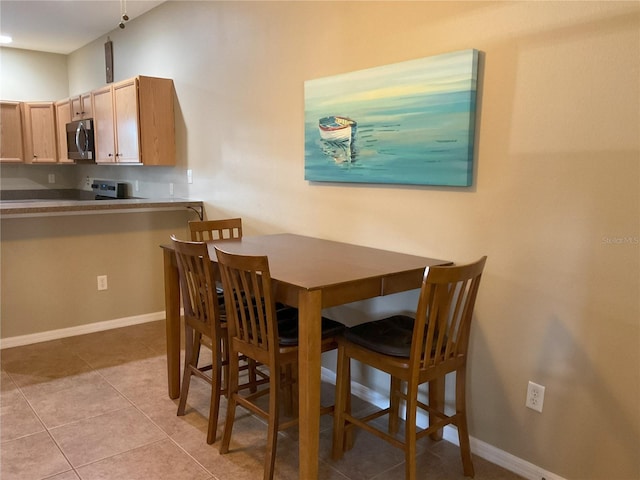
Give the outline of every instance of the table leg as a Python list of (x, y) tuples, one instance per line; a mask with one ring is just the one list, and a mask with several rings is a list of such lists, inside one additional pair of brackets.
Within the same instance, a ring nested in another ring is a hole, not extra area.
[(178, 398), (180, 394), (180, 299), (179, 276), (174, 252), (167, 249), (163, 249), (164, 267), (165, 299), (166, 323), (167, 372), (168, 378), (168, 389), (169, 397), (173, 399)]
[[(445, 395), (445, 377), (441, 377), (431, 381), (430, 380), (428, 389), (429, 401), (429, 405), (435, 409), (440, 411), (444, 411)], [(435, 441), (440, 441), (443, 437), (443, 429), (440, 429), (430, 434), (430, 438)], [(440, 418), (433, 414), (429, 414), (429, 424), (432, 425)]]
[(320, 290), (309, 291), (304, 290), (299, 293), (299, 373), (298, 377), (299, 385), (299, 479), (313, 480), (318, 478), (319, 447), (319, 432), (321, 369), (321, 312), (322, 296)]

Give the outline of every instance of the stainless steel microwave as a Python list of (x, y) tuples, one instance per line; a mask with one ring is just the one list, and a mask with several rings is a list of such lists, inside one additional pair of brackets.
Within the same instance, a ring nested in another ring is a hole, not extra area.
[(66, 125), (67, 140), (68, 158), (74, 160), (84, 160), (95, 161), (95, 151), (94, 140), (93, 119), (82, 119), (84, 120), (74, 121)]

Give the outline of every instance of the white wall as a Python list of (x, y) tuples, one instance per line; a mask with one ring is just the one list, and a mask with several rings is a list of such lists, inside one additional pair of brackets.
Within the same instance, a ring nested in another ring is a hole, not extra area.
[[(468, 387), (472, 436), (563, 477), (586, 479), (639, 479), (640, 413), (640, 195), (640, 99), (640, 9), (636, 2), (167, 2), (113, 33), (116, 80), (140, 74), (170, 77), (175, 81), (178, 106), (178, 167), (170, 174), (148, 173), (160, 184), (174, 177), (187, 195), (205, 200), (209, 218), (242, 216), (247, 234), (289, 231), (462, 262), (487, 254), (489, 258), (478, 301), (472, 339)], [(462, 49), (475, 48), (482, 52), (480, 80), (476, 174), (473, 187), (467, 189), (373, 185), (312, 184), (303, 180), (303, 84), (305, 80)], [(98, 66), (106, 36), (69, 56), (70, 94), (102, 84), (104, 73)], [(547, 386), (544, 412), (539, 414), (523, 407), (528, 379)], [(187, 185), (183, 169), (193, 169), (194, 185)], [(407, 298), (397, 307), (412, 308)], [(147, 175), (147, 168), (131, 174)]]

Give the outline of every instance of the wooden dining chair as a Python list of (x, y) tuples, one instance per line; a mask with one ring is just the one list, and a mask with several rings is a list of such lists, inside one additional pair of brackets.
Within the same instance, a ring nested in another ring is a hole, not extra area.
[(242, 238), (243, 234), (242, 229), (242, 222), (241, 218), (232, 218), (228, 219), (195, 221), (188, 221), (189, 228), (192, 241), (201, 241), (222, 240)]
[[(192, 375), (200, 378), (211, 384), (211, 396), (207, 436), (207, 443), (211, 444), (215, 442), (220, 402), (220, 396), (227, 392), (223, 380), (228, 384), (228, 343), (227, 324), (224, 311), (220, 304), (216, 286), (216, 270), (204, 242), (189, 242), (178, 240), (175, 236), (171, 236), (176, 255), (183, 302), (184, 316), (185, 362), (177, 416), (184, 415)], [(255, 369), (255, 361), (250, 365), (243, 365), (243, 369), (249, 369), (248, 381), (241, 387), (256, 391), (259, 384), (266, 382), (266, 375), (261, 377)], [(199, 367), (201, 349), (203, 345), (212, 351), (212, 363)]]
[[(430, 267), (425, 270), (415, 318), (399, 315), (358, 325), (345, 330), (344, 335), (339, 339), (332, 455), (336, 460), (342, 457), (351, 437), (350, 430), (354, 427), (359, 427), (405, 451), (405, 480), (416, 480), (416, 440), (428, 435), (438, 439), (444, 426), (450, 423), (457, 426), (464, 475), (473, 477), (474, 471), (471, 456), (467, 423), (465, 393), (465, 378), (470, 327), (476, 298), (486, 257), (482, 257), (478, 262), (460, 266)], [(389, 407), (358, 418), (349, 412), (350, 386), (349, 366), (351, 358), (391, 375)], [(456, 379), (456, 412), (448, 416), (444, 411), (444, 380), (446, 375), (454, 371)], [(405, 427), (404, 438), (398, 438), (399, 408), (401, 398), (406, 401)], [(428, 412), (429, 428), (418, 431), (416, 420), (418, 408)], [(428, 405), (419, 400), (418, 386), (429, 382)], [(389, 415), (387, 432), (370, 422), (386, 414)], [(400, 387), (406, 383), (406, 394)]]
[[(204, 242), (208, 241), (233, 240), (242, 238), (243, 234), (241, 218), (229, 218), (227, 219), (206, 220), (200, 221), (196, 220), (188, 222), (190, 232), (191, 240)], [(255, 391), (254, 385), (260, 380), (257, 377), (256, 364), (252, 361), (248, 361), (248, 364), (244, 368), (248, 369), (250, 377), (251, 391)], [(217, 287), (218, 299), (222, 309), (224, 310), (224, 298), (220, 280), (218, 275)]]
[[(184, 415), (190, 385), (191, 377), (196, 376), (211, 384), (211, 397), (207, 437), (207, 443), (211, 444), (215, 441), (220, 401), (220, 397), (224, 390), (222, 383), (222, 368), (228, 366), (227, 325), (222, 321), (220, 307), (216, 290), (216, 275), (205, 244), (201, 242), (189, 242), (181, 241), (172, 236), (178, 267), (184, 311), (185, 351), (185, 362), (178, 411), (179, 416)], [(200, 353), (202, 344), (212, 350), (212, 364), (199, 367)], [(204, 372), (211, 372), (210, 376)]]
[[(297, 418), (286, 421), (280, 421), (281, 393), (283, 379), (292, 378), (283, 372), (298, 363), (298, 310), (292, 308), (276, 310), (272, 280), (270, 274), (268, 258), (264, 256), (246, 256), (227, 253), (216, 247), (216, 253), (221, 274), (227, 310), (229, 341), (229, 358), (234, 359), (243, 354), (269, 369), (269, 388), (245, 395), (241, 394), (237, 383), (239, 362), (232, 360), (230, 365), (227, 413), (220, 450), (221, 454), (228, 453), (237, 404), (268, 421), (268, 433), (264, 472), (264, 480), (272, 480), (274, 473), (278, 431), (297, 424)], [(323, 318), (321, 347), (323, 352), (337, 347), (336, 339), (344, 328), (342, 324)], [(267, 409), (255, 402), (260, 396), (269, 395)], [(333, 407), (328, 407), (318, 413), (330, 413)]]

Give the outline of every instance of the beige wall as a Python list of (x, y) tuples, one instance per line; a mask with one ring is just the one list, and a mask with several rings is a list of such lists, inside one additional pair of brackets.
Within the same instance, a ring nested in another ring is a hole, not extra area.
[[(163, 266), (160, 245), (168, 243), (171, 233), (186, 239), (186, 222), (194, 216), (185, 211), (81, 215), (2, 219), (2, 337), (6, 338), (155, 313), (164, 311)], [(97, 275), (108, 275), (108, 290), (97, 291)]]
[(66, 98), (68, 90), (68, 77), (67, 56), (64, 55), (9, 48), (0, 48), (0, 99), (16, 101), (49, 101)]
[[(640, 477), (640, 302), (640, 182), (639, 153), (640, 9), (635, 2), (167, 2), (113, 33), (116, 80), (140, 74), (170, 77), (175, 81), (178, 106), (178, 167), (173, 174), (151, 174), (160, 184), (174, 178), (189, 196), (205, 200), (209, 217), (242, 216), (249, 233), (295, 232), (463, 262), (489, 255), (473, 328), (469, 379), (471, 430), (474, 437), (567, 479), (636, 479)], [(311, 184), (303, 180), (304, 80), (467, 48), (481, 50), (476, 179), (469, 189), (359, 185)], [(68, 56), (71, 94), (103, 83), (102, 59), (105, 37)], [(528, 379), (547, 386), (542, 415), (523, 407)], [(187, 185), (183, 173), (187, 167), (193, 170), (194, 184)]]

